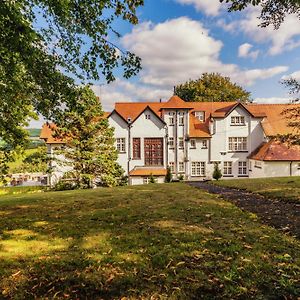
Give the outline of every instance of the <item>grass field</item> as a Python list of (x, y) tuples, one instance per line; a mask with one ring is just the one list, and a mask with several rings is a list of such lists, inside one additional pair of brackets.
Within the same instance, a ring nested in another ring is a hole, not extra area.
[(20, 194), (0, 197), (0, 226), (1, 230), (0, 247), (0, 298), (23, 299), (43, 298), (52, 299), (230, 299), (296, 299), (300, 292), (300, 242), (258, 222), (254, 215), (243, 212), (233, 205), (205, 192), (180, 183), (159, 185), (153, 184), (141, 186), (81, 191), (49, 192), (37, 194)]
[(217, 185), (230, 187), (247, 190), (253, 192), (258, 193), (271, 198), (282, 199), (288, 201), (300, 202), (300, 177), (283, 177), (279, 178), (266, 178), (248, 179), (226, 180), (214, 181), (213, 183)]

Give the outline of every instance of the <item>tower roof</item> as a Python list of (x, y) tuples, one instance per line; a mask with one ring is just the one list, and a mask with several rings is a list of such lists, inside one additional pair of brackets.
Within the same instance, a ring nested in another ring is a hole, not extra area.
[(163, 106), (162, 104), (161, 110), (164, 109), (186, 109), (191, 110), (192, 108), (189, 104), (176, 95), (173, 95)]

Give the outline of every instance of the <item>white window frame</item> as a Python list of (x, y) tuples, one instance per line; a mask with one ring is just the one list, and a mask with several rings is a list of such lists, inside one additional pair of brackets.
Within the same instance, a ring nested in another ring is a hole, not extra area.
[(169, 149), (174, 149), (174, 137), (169, 137), (168, 140)]
[(196, 149), (196, 139), (191, 139), (190, 142), (190, 148), (192, 149)]
[(233, 174), (233, 162), (231, 161), (224, 161), (223, 164), (223, 175), (226, 176), (232, 176)]
[(247, 176), (248, 174), (248, 168), (247, 161), (239, 161), (238, 164), (238, 176)]
[(175, 163), (173, 162), (169, 162), (169, 165), (170, 171), (172, 174), (175, 173)]
[(179, 116), (178, 118), (178, 122), (179, 126), (184, 126), (184, 116)]
[(118, 152), (121, 153), (126, 153), (126, 138), (116, 138), (116, 147)]
[(208, 147), (208, 141), (206, 140), (202, 140), (202, 149), (207, 149)]
[(191, 162), (191, 176), (194, 177), (204, 177), (206, 173), (206, 167), (205, 162), (201, 162), (197, 161), (198, 162), (193, 161), (195, 162)]
[(150, 178), (148, 177), (143, 177), (143, 184), (149, 184), (150, 182)]
[(205, 120), (205, 111), (195, 111), (194, 114), (197, 119), (202, 122), (206, 121)]
[(179, 137), (178, 140), (178, 148), (180, 149), (184, 149), (184, 138), (183, 137)]
[(245, 117), (243, 116), (231, 116), (231, 125), (236, 126), (241, 126), (245, 125)]
[(238, 152), (242, 151), (243, 152), (247, 152), (248, 145), (247, 138), (248, 137), (229, 137), (228, 140), (228, 150), (231, 152)]
[(174, 126), (175, 124), (175, 120), (174, 116), (169, 116), (169, 124), (170, 126)]
[(178, 168), (178, 172), (180, 173), (184, 173), (185, 171), (185, 166), (184, 162), (179, 162)]
[(149, 114), (145, 114), (145, 119), (150, 120), (151, 119), (151, 115)]

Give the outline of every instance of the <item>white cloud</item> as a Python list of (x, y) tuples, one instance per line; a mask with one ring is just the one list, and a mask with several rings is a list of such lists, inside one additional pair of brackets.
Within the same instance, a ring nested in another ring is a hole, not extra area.
[(108, 85), (95, 85), (91, 87), (98, 97), (99, 95), (104, 111), (112, 111), (114, 106), (115, 102), (140, 102), (144, 101), (157, 102), (161, 99), (166, 101), (171, 95), (173, 91), (169, 89), (157, 88), (152, 88), (152, 87), (139, 84), (134, 84), (129, 82), (122, 79), (118, 79), (112, 83)]
[(241, 19), (230, 23), (226, 23), (223, 18), (217, 22), (217, 25), (222, 28), (226, 31), (233, 33), (239, 31), (244, 33), (254, 41), (261, 44), (268, 43), (270, 44), (268, 54), (273, 55), (277, 55), (283, 52), (291, 50), (300, 46), (300, 31), (299, 20), (297, 16), (292, 14), (288, 15), (278, 30), (274, 30), (274, 29), (271, 25), (267, 27), (263, 28), (258, 26), (262, 21), (258, 19), (259, 13), (259, 8), (249, 8), (251, 9), (246, 9)]
[(184, 5), (193, 5), (197, 11), (201, 11), (210, 16), (216, 16), (220, 13), (222, 5), (219, 0), (174, 0), (177, 2)]
[(269, 97), (264, 98), (256, 98), (252, 101), (255, 103), (258, 103), (263, 104), (261, 103), (272, 104), (279, 104), (283, 103), (283, 104), (292, 102), (291, 101), (291, 98), (283, 97)]
[(182, 17), (177, 19), (168, 20), (164, 23), (154, 24), (150, 22), (143, 23), (135, 28), (132, 32), (124, 36), (122, 40), (123, 46), (140, 56), (142, 59), (143, 70), (140, 75), (140, 80), (145, 84), (149, 84), (171, 88), (173, 86), (186, 80), (199, 78), (203, 72), (217, 72), (230, 77), (238, 83), (244, 85), (252, 85), (256, 80), (268, 78), (287, 71), (287, 66), (278, 66), (266, 69), (242, 70), (235, 64), (223, 64), (219, 57), (224, 43), (211, 37), (208, 30), (204, 28), (201, 22), (195, 21), (186, 17)]
[(248, 58), (252, 58), (254, 60), (258, 57), (260, 50), (252, 51), (251, 50), (253, 47), (254, 46), (248, 43), (243, 43), (245, 44), (240, 45), (238, 51), (238, 55), (239, 57)]
[(284, 80), (292, 78), (298, 80), (296, 81), (300, 81), (300, 70), (295, 72), (294, 72), (288, 75), (286, 75), (282, 76), (282, 78), (280, 79)]

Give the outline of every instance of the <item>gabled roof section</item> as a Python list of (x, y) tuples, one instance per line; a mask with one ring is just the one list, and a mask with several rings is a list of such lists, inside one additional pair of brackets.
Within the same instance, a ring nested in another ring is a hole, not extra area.
[(133, 123), (141, 116), (139, 115), (142, 115), (146, 110), (150, 110), (157, 118), (158, 119), (164, 124), (165, 124), (164, 120), (160, 117), (159, 116), (151, 107), (152, 106), (147, 105), (143, 111), (141, 111), (141, 112), (138, 116), (137, 115), (135, 119), (130, 122)]
[(238, 107), (240, 107), (244, 109), (247, 113), (253, 117), (257, 118), (260, 117), (262, 118), (266, 116), (267, 115), (263, 112), (262, 111), (254, 113), (249, 110), (247, 106), (239, 102), (233, 102), (235, 103), (226, 107), (223, 107), (212, 112), (212, 117), (217, 118), (223, 118), (227, 116), (234, 110)]
[(300, 161), (300, 146), (298, 145), (287, 145), (289, 144), (278, 142), (280, 141), (271, 140), (271, 141), (261, 144), (254, 152), (250, 154), (249, 158), (254, 160), (267, 161)]
[(156, 114), (158, 118), (161, 118), (160, 108), (162, 105), (162, 103), (156, 102), (120, 102), (115, 104), (115, 108), (113, 112), (115, 112), (121, 116), (127, 123), (129, 118), (130, 118), (132, 122), (138, 118), (144, 111), (148, 106), (152, 111), (152, 112)]
[(188, 102), (186, 102), (176, 95), (174, 95), (165, 103), (161, 106), (161, 110), (166, 109), (188, 109), (188, 110), (192, 109)]
[(288, 118), (281, 113), (286, 109), (300, 107), (300, 104), (248, 104), (247, 107), (254, 115), (261, 114), (265, 112), (266, 117), (261, 123), (266, 136), (273, 137), (277, 135), (282, 135), (292, 133), (294, 129), (288, 125)]
[(60, 144), (64, 143), (63, 140), (58, 137), (55, 137), (55, 131), (57, 128), (57, 127), (54, 123), (50, 123), (46, 122), (47, 123), (43, 124), (40, 135), (40, 139), (42, 139), (44, 140), (46, 144)]

